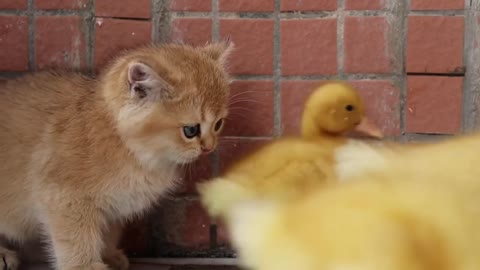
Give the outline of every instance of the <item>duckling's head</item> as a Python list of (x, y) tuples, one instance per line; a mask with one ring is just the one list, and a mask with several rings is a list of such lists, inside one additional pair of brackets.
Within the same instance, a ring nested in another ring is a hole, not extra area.
[(330, 82), (317, 87), (309, 97), (305, 105), (302, 122), (302, 135), (306, 137), (313, 137), (321, 135), (339, 135), (353, 131), (372, 137), (380, 138), (383, 136), (380, 130), (369, 122), (365, 115), (365, 107), (361, 97), (355, 88), (348, 84), (343, 82)]

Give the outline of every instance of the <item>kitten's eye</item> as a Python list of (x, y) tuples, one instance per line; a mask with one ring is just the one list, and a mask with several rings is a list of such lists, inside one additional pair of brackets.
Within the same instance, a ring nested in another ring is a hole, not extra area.
[(217, 131), (215, 132), (219, 131), (223, 124), (223, 119), (219, 119), (215, 124), (214, 129), (214, 131)]
[(201, 124), (195, 124), (197, 125), (185, 126), (183, 128), (183, 132), (186, 138), (191, 139), (195, 137), (200, 135), (200, 130), (201, 132), (200, 125)]
[(345, 108), (346, 110), (351, 112), (352, 111), (354, 110), (354, 106), (349, 104), (350, 105), (346, 105)]

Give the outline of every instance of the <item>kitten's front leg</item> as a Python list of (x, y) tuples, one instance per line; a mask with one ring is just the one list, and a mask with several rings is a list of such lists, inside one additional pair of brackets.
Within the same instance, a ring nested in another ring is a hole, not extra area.
[(69, 203), (57, 206), (57, 208), (51, 207), (47, 210), (46, 228), (50, 235), (56, 260), (56, 269), (63, 270), (106, 270), (110, 269), (102, 260), (102, 252), (105, 246), (102, 236), (102, 232), (106, 223), (104, 218), (91, 202), (87, 201), (83, 201), (83, 203)]
[(18, 268), (19, 262), (16, 252), (12, 250), (6, 248), (2, 246), (0, 246), (0, 269), (3, 270), (15, 270)]
[(118, 249), (118, 245), (122, 235), (122, 226), (119, 224), (112, 224), (106, 234), (105, 241), (106, 247), (103, 253), (103, 258), (106, 263), (112, 268), (116, 270), (124, 270), (129, 269), (129, 263), (128, 259), (122, 250)]

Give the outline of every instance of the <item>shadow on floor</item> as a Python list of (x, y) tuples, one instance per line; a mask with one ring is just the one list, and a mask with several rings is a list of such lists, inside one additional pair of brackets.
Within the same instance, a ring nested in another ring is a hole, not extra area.
[[(171, 270), (173, 269), (168, 266), (152, 265), (147, 265), (135, 264), (137, 265), (132, 265), (130, 269), (135, 270), (149, 270), (153, 269), (158, 270)], [(45, 264), (35, 264), (33, 265), (26, 265), (22, 266), (20, 270), (47, 270), (54, 269)]]
[[(239, 270), (239, 268), (232, 266), (210, 266), (206, 265), (198, 266), (187, 266), (183, 265), (169, 266), (154, 264), (132, 264), (130, 268), (132, 270)], [(20, 270), (49, 270), (54, 268), (49, 268), (47, 264), (36, 264), (32, 265), (27, 265), (23, 266)]]
[[(237, 263), (236, 259), (227, 257), (219, 258), (191, 258), (187, 257), (183, 258), (130, 258), (131, 270), (154, 270), (152, 269), (160, 270), (240, 270), (240, 268), (236, 267)], [(54, 269), (44, 262), (46, 257), (44, 251), (40, 242), (34, 242), (25, 246), (25, 248), (21, 250), (21, 257), (23, 262), (19, 270), (47, 270)]]

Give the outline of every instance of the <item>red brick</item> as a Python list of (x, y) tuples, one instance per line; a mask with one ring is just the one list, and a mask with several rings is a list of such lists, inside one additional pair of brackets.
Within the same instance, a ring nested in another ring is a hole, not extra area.
[(464, 18), (463, 16), (410, 16), (408, 20), (407, 56), (406, 63), (407, 72), (438, 73), (451, 73), (463, 70), (463, 62)]
[(34, 5), (36, 9), (52, 10), (61, 9), (70, 9), (74, 10), (79, 9), (83, 9), (87, 7), (89, 2), (89, 0), (34, 0)]
[(364, 101), (366, 108), (366, 116), (370, 118), (387, 136), (393, 136), (400, 135), (401, 132), (400, 127), (400, 97), (398, 88), (395, 87), (391, 81), (383, 80), (377, 81), (365, 80), (363, 81), (351, 81), (350, 83), (358, 90)]
[(292, 81), (281, 81), (281, 125), (282, 135), (300, 135), (301, 119), (304, 108), (304, 104), (306, 100), (316, 86), (320, 85), (322, 81)]
[(301, 20), (287, 20), (281, 21), (281, 62), (283, 75), (315, 75), (319, 74), (330, 75), (337, 73), (337, 40), (336, 19), (303, 19)]
[(256, 12), (269, 11), (274, 11), (274, 0), (254, 0), (256, 1), (248, 0), (234, 0), (236, 1), (228, 0), (220, 0), (219, 7), (220, 11), (235, 12), (245, 12), (252, 11)]
[(345, 9), (348, 10), (379, 10), (384, 9), (386, 4), (385, 1), (387, 0), (346, 0), (345, 5)]
[(150, 233), (148, 220), (144, 218), (140, 218), (142, 219), (137, 219), (126, 224), (119, 246), (121, 247), (128, 256), (136, 256), (136, 257), (149, 255), (149, 244), (151, 237)]
[(95, 5), (95, 16), (106, 17), (131, 18), (151, 18), (151, 0), (138, 0), (134, 1), (130, 0), (96, 0)]
[(282, 0), (281, 3), (281, 11), (327, 11), (336, 10), (337, 8), (337, 1), (335, 0)]
[(229, 61), (230, 71), (235, 74), (252, 75), (269, 75), (273, 73), (273, 30), (274, 24), (272, 19), (222, 19), (220, 22), (220, 33), (222, 37), (230, 36), (235, 45), (235, 49), (232, 54)]
[(408, 86), (407, 90), (406, 115), (406, 132), (421, 133), (431, 133), (454, 134), (461, 131), (462, 113), (462, 107), (463, 77), (419, 76), (408, 76), (407, 82)]
[(455, 10), (464, 9), (465, 7), (465, 1), (463, 0), (411, 0), (410, 8), (413, 10)]
[(0, 9), (27, 9), (28, 6), (27, 1), (28, 0), (0, 0)]
[(230, 136), (272, 136), (274, 127), (273, 88), (274, 86), (273, 81), (236, 81), (231, 86), (231, 90), (230, 111), (223, 135)]
[(208, 18), (178, 18), (173, 21), (172, 26), (173, 29), (172, 34), (172, 38), (175, 40), (181, 41), (188, 44), (199, 45), (203, 45), (207, 42), (212, 40), (212, 20)]
[(85, 67), (86, 53), (85, 37), (82, 32), (83, 24), (82, 18), (78, 16), (41, 16), (35, 18), (35, 62), (37, 67), (41, 69), (47, 67), (55, 67), (80, 69)]
[(208, 215), (199, 202), (193, 201), (187, 203), (185, 207), (185, 212), (183, 233), (179, 243), (186, 246), (210, 246), (210, 219)]
[[(478, 16), (474, 19), (476, 23), (475, 27), (480, 27), (480, 16)], [(475, 38), (474, 43), (474, 48), (477, 49), (480, 47), (480, 44), (479, 43)]]
[(121, 50), (130, 48), (145, 44), (149, 44), (151, 41), (151, 31), (152, 27), (151, 22), (145, 21), (96, 18), (95, 45), (95, 54), (94, 58), (96, 69), (104, 64)]
[(190, 200), (178, 200), (163, 204), (163, 214), (161, 224), (166, 242), (177, 247), (194, 248), (210, 247), (210, 218), (200, 203), (196, 200)]
[(246, 139), (228, 138), (224, 138), (221, 143), (219, 150), (219, 163), (220, 173), (223, 173), (227, 169), (235, 162), (236, 162), (257, 150), (262, 146), (269, 142), (269, 139)]
[(28, 70), (28, 21), (27, 17), (21, 16), (0, 16), (0, 71), (23, 71)]
[(184, 186), (181, 193), (186, 194), (197, 194), (196, 183), (207, 180), (212, 178), (212, 169), (211, 156), (209, 155), (207, 156), (203, 156), (198, 160), (192, 164), (188, 165), (185, 169), (185, 175), (184, 180), (185, 178)]
[(391, 59), (390, 55), (391, 51), (388, 45), (387, 37), (388, 23), (386, 17), (347, 17), (345, 20), (345, 53), (344, 58), (345, 63), (344, 70), (348, 73), (388, 73), (392, 71)]
[(230, 242), (229, 231), (226, 224), (224, 224), (221, 220), (217, 220), (216, 224), (217, 232), (217, 245), (230, 248), (231, 247)]
[(172, 0), (170, 4), (170, 10), (173, 11), (190, 11), (207, 12), (212, 10), (212, 1), (208, 0)]

